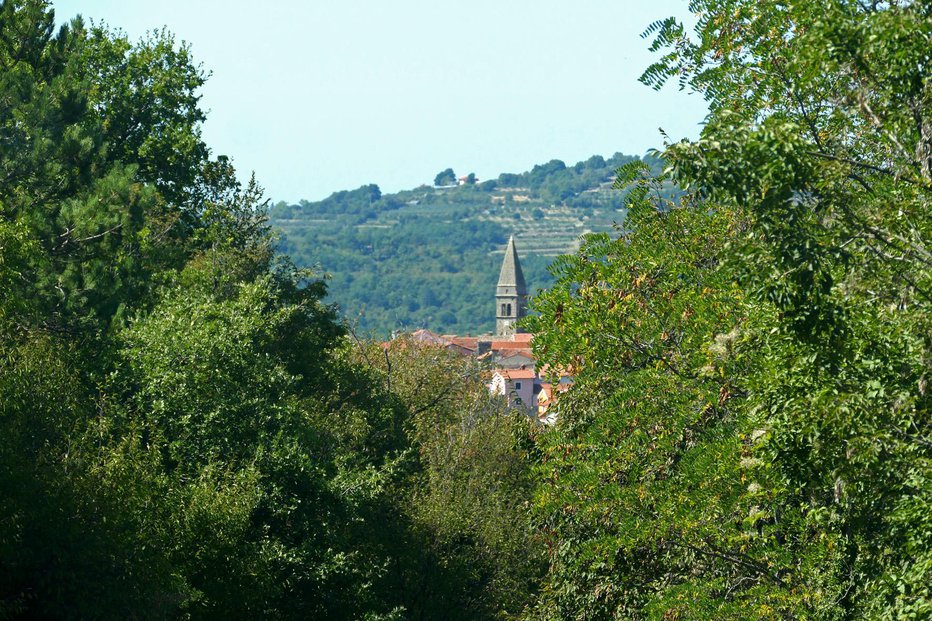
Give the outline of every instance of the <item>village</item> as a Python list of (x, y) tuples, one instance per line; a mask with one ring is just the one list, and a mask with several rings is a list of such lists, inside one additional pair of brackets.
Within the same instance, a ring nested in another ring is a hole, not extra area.
[(410, 338), (418, 344), (442, 348), (472, 357), (483, 363), (485, 383), (491, 393), (504, 397), (511, 407), (521, 410), (541, 424), (552, 425), (557, 421), (553, 407), (558, 395), (566, 391), (572, 385), (573, 379), (569, 369), (553, 370), (544, 365), (538, 366), (532, 347), (534, 335), (523, 331), (520, 321), (527, 313), (527, 287), (513, 235), (506, 246), (495, 294), (496, 324), (495, 333), (477, 336), (439, 335), (425, 328), (410, 333)]

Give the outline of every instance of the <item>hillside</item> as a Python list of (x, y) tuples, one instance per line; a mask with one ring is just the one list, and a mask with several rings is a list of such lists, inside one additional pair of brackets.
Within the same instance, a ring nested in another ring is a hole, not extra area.
[[(313, 267), (332, 276), (331, 298), (361, 333), (384, 336), (396, 329), (427, 327), (439, 332), (473, 334), (493, 330), (491, 301), (502, 255), (509, 235), (515, 235), (530, 293), (551, 286), (552, 280), (546, 268), (555, 256), (576, 251), (582, 234), (609, 230), (624, 219), (623, 194), (611, 188), (616, 168), (636, 157), (616, 154), (607, 160), (596, 155), (571, 167), (556, 159), (520, 174), (504, 173), (496, 179), (456, 185), (456, 175), (449, 169), (437, 175), (436, 184), (383, 195), (375, 184), (337, 193), (321, 201), (274, 205), (270, 212), (272, 223), (281, 233), (280, 249), (302, 266)], [(654, 167), (660, 166), (656, 160), (647, 160)]]

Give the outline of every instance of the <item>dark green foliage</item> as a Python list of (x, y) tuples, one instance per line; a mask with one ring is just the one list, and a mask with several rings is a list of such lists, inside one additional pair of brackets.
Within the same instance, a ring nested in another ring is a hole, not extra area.
[(454, 185), (458, 182), (456, 176), (452, 168), (447, 168), (436, 175), (434, 182), (434, 186), (445, 186)]
[[(120, 35), (76, 21), (54, 34), (52, 11), (40, 0), (0, 1), (0, 355), (0, 619), (244, 618), (357, 619), (437, 618), (490, 619), (519, 612), (532, 596), (542, 557), (528, 527), (531, 484), (526, 469), (527, 425), (489, 396), (474, 367), (460, 358), (410, 350), (385, 369), (369, 362), (363, 346), (351, 345), (319, 278), (276, 254), (261, 189), (254, 180), (242, 185), (226, 157), (213, 158), (200, 137), (199, 89), (205, 77), (188, 52), (163, 31), (133, 45)], [(321, 211), (366, 221), (403, 204), (368, 185), (318, 206)], [(453, 449), (464, 454), (455, 464), (443, 458)]]

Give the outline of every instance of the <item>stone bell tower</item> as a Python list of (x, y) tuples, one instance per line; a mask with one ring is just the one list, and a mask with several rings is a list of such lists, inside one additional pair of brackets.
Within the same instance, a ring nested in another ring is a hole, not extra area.
[(514, 242), (515, 237), (511, 236), (506, 249), (496, 291), (496, 336), (509, 336), (518, 331), (517, 321), (525, 316), (527, 295), (526, 286)]

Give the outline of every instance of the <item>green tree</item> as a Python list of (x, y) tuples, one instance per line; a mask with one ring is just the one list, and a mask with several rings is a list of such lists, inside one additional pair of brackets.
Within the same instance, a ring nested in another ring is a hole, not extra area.
[(455, 185), (457, 180), (454, 172), (452, 168), (447, 168), (436, 175), (434, 181), (434, 186), (442, 186)]
[[(337, 556), (309, 551), (288, 559), (274, 522), (295, 498), (311, 503), (327, 461), (304, 459), (312, 432), (302, 398), (326, 383), (322, 369), (342, 331), (330, 310), (319, 303), (324, 286), (276, 262), (257, 185), (241, 187), (226, 159), (209, 160), (200, 140), (196, 90), (201, 80), (187, 53), (163, 33), (134, 46), (102, 29), (86, 30), (78, 19), (53, 35), (54, 16), (44, 1), (24, 0), (0, 3), (0, 142), (13, 148), (0, 150), (0, 359), (0, 507), (0, 605), (3, 615), (30, 618), (93, 618), (197, 616), (219, 609), (253, 615), (284, 608), (285, 596), (318, 610), (339, 610), (328, 587), (313, 591), (314, 580), (296, 581), (291, 591), (281, 589), (299, 567), (333, 567)], [(310, 524), (312, 511), (294, 516), (294, 524)], [(267, 393), (243, 392), (250, 386), (271, 388)]]
[[(794, 556), (758, 534), (768, 501), (747, 485), (755, 480), (744, 461), (755, 426), (742, 402), (741, 373), (748, 361), (734, 354), (746, 320), (742, 293), (718, 265), (721, 252), (739, 234), (734, 212), (667, 205), (658, 210), (641, 190), (632, 194), (627, 233), (616, 239), (601, 234), (588, 237), (577, 255), (555, 260), (556, 286), (535, 300), (534, 347), (542, 362), (554, 369), (572, 369), (575, 384), (557, 400), (558, 427), (540, 437), (537, 508), (552, 560), (533, 618), (660, 618), (678, 614), (686, 618), (746, 618), (752, 608), (754, 616), (777, 618), (794, 610), (799, 601), (787, 596), (781, 568), (794, 562)], [(629, 168), (640, 174), (642, 165)]]
[(650, 26), (654, 50), (665, 53), (641, 78), (657, 88), (672, 79), (706, 96), (711, 110), (700, 139), (667, 145), (663, 153), (672, 180), (692, 193), (674, 205), (644, 205), (648, 191), (669, 181), (646, 182), (641, 171), (624, 167), (620, 181), (633, 182), (631, 221), (619, 241), (594, 237), (574, 257), (557, 262), (558, 287), (540, 300), (537, 345), (544, 360), (576, 369), (579, 381), (559, 403), (560, 425), (544, 439), (538, 507), (543, 531), (551, 535), (551, 567), (537, 614), (543, 618), (923, 618), (932, 612), (929, 584), (932, 426), (925, 380), (929, 356), (929, 203), (932, 184), (927, 125), (931, 86), (924, 70), (931, 23), (923, 3), (700, 1), (690, 4), (698, 18), (694, 35), (672, 18)]
[(490, 394), (482, 380), (483, 367), (473, 359), (436, 346), (422, 344), (402, 336), (386, 346), (367, 345), (354, 350), (357, 361), (374, 371), (391, 393), (404, 406), (410, 467), (405, 485), (395, 490), (395, 510), (404, 516), (405, 531), (398, 532), (394, 554), (396, 570), (383, 587), (411, 618), (492, 619), (519, 614), (532, 600), (543, 565), (543, 551), (531, 528), (529, 507), (533, 486), (528, 465), (530, 422), (524, 414), (509, 409), (504, 401)]
[[(326, 283), (277, 254), (261, 189), (254, 179), (242, 184), (226, 157), (212, 158), (200, 138), (198, 92), (204, 74), (164, 31), (131, 46), (122, 36), (75, 21), (53, 34), (53, 12), (40, 0), (9, 0), (0, 5), (0, 283), (0, 618), (307, 618), (383, 620), (444, 615), (452, 604), (460, 618), (491, 618), (519, 611), (530, 597), (540, 558), (527, 526), (526, 428), (491, 399), (480, 380), (449, 356), (406, 365), (404, 355), (391, 353), (385, 369), (363, 362), (332, 307), (324, 302)], [(358, 222), (399, 204), (371, 185), (334, 195), (315, 207), (328, 214), (347, 214)], [(392, 251), (370, 245), (370, 254)], [(454, 450), (462, 459), (444, 460)]]
[(825, 564), (823, 583), (837, 582), (838, 607), (845, 618), (923, 616), (932, 613), (928, 508), (932, 508), (928, 404), (924, 381), (928, 348), (930, 270), (926, 255), (931, 231), (927, 208), (931, 189), (928, 105), (932, 92), (924, 67), (932, 25), (924, 3), (863, 3), (838, 0), (818, 3), (696, 3), (705, 16), (693, 39), (671, 20), (658, 25), (656, 48), (669, 46), (667, 54), (644, 75), (647, 82), (658, 85), (675, 72), (710, 99), (712, 114), (699, 142), (671, 146), (667, 152), (682, 182), (695, 184), (716, 201), (740, 206), (752, 235), (733, 253), (743, 279), (772, 320), (757, 332), (756, 347), (771, 354), (760, 361), (750, 379), (752, 403), (769, 414), (764, 424), (772, 430), (760, 453), (773, 467), (781, 488), (794, 491), (785, 504), (801, 506), (811, 535), (834, 541), (839, 551), (835, 564)]

